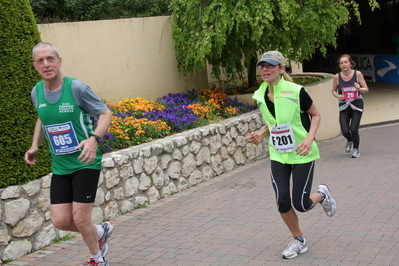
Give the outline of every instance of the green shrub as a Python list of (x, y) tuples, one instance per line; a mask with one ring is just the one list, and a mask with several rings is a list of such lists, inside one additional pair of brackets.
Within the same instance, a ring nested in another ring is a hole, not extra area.
[(32, 47), (41, 40), (32, 11), (28, 0), (2, 0), (0, 7), (0, 86), (1, 90), (0, 105), (0, 111), (1, 115), (0, 124), (0, 149), (1, 153), (0, 168), (0, 187), (5, 187), (9, 185), (22, 184), (35, 179), (50, 172), (50, 159), (48, 148), (44, 145), (42, 145), (37, 164), (38, 165), (32, 166), (27, 165), (24, 160), (24, 154), (30, 148), (34, 126), (37, 118), (30, 96), (31, 89), (40, 78), (32, 66), (31, 51)]
[(79, 21), (98, 20), (137, 17), (144, 17), (153, 16), (170, 15), (169, 4), (171, 0), (30, 0), (30, 5), (31, 5), (36, 18), (39, 23), (48, 23), (66, 21)]

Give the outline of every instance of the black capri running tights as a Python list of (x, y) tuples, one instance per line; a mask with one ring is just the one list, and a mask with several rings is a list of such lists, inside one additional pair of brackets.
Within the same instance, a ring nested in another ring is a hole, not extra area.
[(350, 107), (349, 107), (344, 110), (340, 111), (340, 116), (339, 116), (341, 131), (343, 135), (347, 140), (348, 141), (353, 141), (353, 148), (358, 149), (359, 147), (360, 138), (359, 133), (359, 128), (362, 115), (362, 112), (355, 110), (354, 110)]
[(311, 192), (313, 179), (314, 167), (314, 161), (303, 164), (285, 164), (275, 161), (271, 161), (271, 178), (276, 197), (277, 206), (280, 213), (286, 213), (291, 210), (290, 182), (291, 172), (293, 181), (292, 192), (292, 203), (295, 209), (301, 212), (308, 212), (313, 206), (313, 202), (309, 197)]

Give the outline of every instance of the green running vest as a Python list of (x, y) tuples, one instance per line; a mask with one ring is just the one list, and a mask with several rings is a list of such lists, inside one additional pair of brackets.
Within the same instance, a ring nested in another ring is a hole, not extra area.
[(71, 86), (73, 78), (68, 77), (64, 77), (64, 83), (62, 89), (62, 94), (59, 100), (55, 103), (51, 103), (47, 102), (44, 96), (45, 87), (43, 81), (38, 82), (36, 85), (37, 103), (36, 110), (43, 126), (43, 129), (47, 139), (52, 159), (52, 170), (53, 174), (62, 175), (70, 174), (82, 169), (95, 169), (100, 170), (102, 165), (102, 154), (100, 149), (97, 145), (96, 157), (94, 161), (87, 165), (81, 162), (77, 159), (82, 150), (74, 149), (80, 142), (90, 137), (94, 130), (94, 119), (77, 105), (73, 97)]
[[(274, 101), (276, 118), (274, 118), (268, 109), (265, 100), (265, 95), (268, 84), (267, 82), (262, 83), (258, 90), (254, 92), (253, 98), (256, 100), (268, 128), (271, 130), (274, 125), (280, 125), (288, 123), (290, 124), (294, 135), (295, 136), (296, 146), (306, 139), (308, 133), (302, 124), (300, 115), (302, 112), (300, 108), (300, 94), (301, 86), (291, 82), (288, 82), (282, 78), (276, 86), (274, 86)], [(283, 153), (278, 152), (273, 146), (271, 136), (268, 141), (270, 159), (285, 164), (301, 164), (310, 162), (320, 158), (318, 147), (316, 141), (313, 141), (312, 146), (308, 155), (304, 156), (297, 155), (295, 151)]]

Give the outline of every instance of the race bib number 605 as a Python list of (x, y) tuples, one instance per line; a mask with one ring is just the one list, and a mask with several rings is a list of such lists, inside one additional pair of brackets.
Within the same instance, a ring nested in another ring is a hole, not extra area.
[(78, 140), (75, 133), (73, 126), (71, 122), (67, 122), (65, 123), (45, 126), (46, 133), (48, 137), (50, 144), (52, 147), (55, 155), (59, 155), (68, 154), (80, 151), (80, 149), (75, 149), (78, 144)]
[(270, 131), (270, 140), (272, 144), (272, 145), (278, 152), (283, 153), (291, 152), (295, 150), (296, 146), (296, 141), (290, 123), (285, 123), (287, 124), (276, 125), (272, 126), (271, 130)]

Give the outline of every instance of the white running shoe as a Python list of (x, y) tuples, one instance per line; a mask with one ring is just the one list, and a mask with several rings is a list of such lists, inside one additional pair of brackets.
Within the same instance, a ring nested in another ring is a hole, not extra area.
[(326, 185), (319, 185), (318, 188), (317, 192), (325, 195), (324, 201), (320, 203), (322, 206), (327, 215), (327, 216), (332, 217), (336, 211), (336, 204), (335, 200), (331, 197), (329, 189)]
[(353, 142), (352, 141), (348, 141), (345, 146), (345, 149), (346, 153), (349, 153), (351, 150)]
[(98, 261), (93, 258), (90, 258), (88, 262), (83, 263), (83, 265), (96, 266), (109, 266), (109, 265), (105, 258), (104, 257), (102, 262)]
[(288, 246), (287, 249), (282, 252), (283, 258), (286, 259), (291, 259), (297, 256), (298, 256), (298, 254), (304, 253), (308, 250), (306, 242), (306, 240), (304, 237), (304, 242), (294, 239)]
[(104, 232), (101, 238), (98, 239), (99, 248), (102, 256), (104, 257), (107, 254), (108, 250), (108, 239), (111, 235), (113, 231), (113, 227), (112, 223), (107, 221), (108, 222), (105, 222), (101, 223), (102, 228), (103, 226)]
[(352, 156), (352, 158), (359, 158), (361, 155), (358, 149), (353, 149)]

